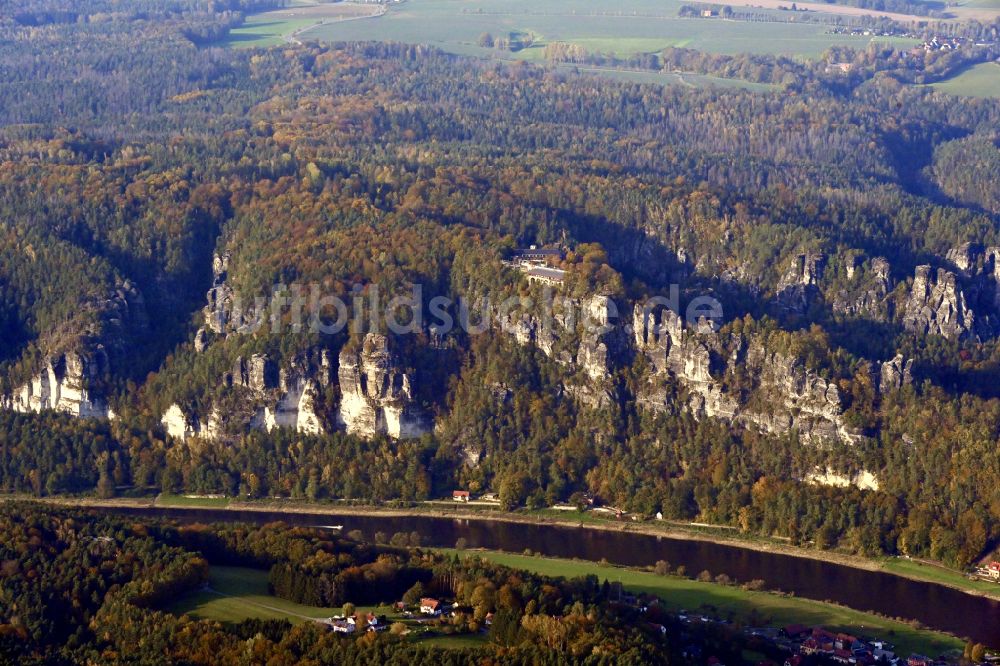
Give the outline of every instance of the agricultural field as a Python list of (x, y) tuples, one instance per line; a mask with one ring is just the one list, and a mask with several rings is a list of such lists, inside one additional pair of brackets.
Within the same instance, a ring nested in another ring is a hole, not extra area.
[(1000, 98), (1000, 64), (994, 63), (982, 63), (965, 70), (955, 77), (931, 85), (939, 91), (958, 96), (989, 98)]
[[(578, 44), (591, 51), (615, 54), (621, 56), (659, 51), (668, 46), (687, 47), (717, 53), (781, 53), (815, 58), (832, 45), (864, 47), (874, 38), (857, 36), (826, 34), (827, 26), (799, 23), (759, 23), (678, 17), (681, 0), (627, 0), (613, 5), (592, 0), (570, 2), (562, 0), (407, 0), (390, 6), (385, 14), (376, 18), (319, 25), (300, 34), (300, 38), (330, 41), (378, 40), (430, 44), (450, 52), (488, 57), (540, 60), (546, 44), (559, 41)], [(503, 38), (513, 34), (532, 36), (532, 45), (514, 53), (478, 47), (479, 36), (484, 33)]]
[[(593, 574), (604, 580), (621, 582), (628, 591), (652, 593), (663, 599), (666, 607), (672, 610), (698, 611), (703, 608), (711, 609), (711, 614), (736, 620), (750, 620), (777, 626), (798, 623), (824, 626), (831, 629), (856, 630), (862, 626), (866, 633), (879, 635), (896, 644), (900, 653), (916, 652), (936, 654), (955, 649), (961, 650), (963, 642), (947, 635), (915, 628), (905, 623), (827, 603), (765, 592), (748, 591), (739, 587), (702, 582), (679, 576), (663, 576), (649, 572), (597, 564), (593, 562), (539, 557), (486, 551), (466, 552), (462, 556), (480, 556), (503, 565), (551, 576), (577, 577)], [(691, 576), (698, 572), (686, 572)]]
[(231, 31), (225, 44), (237, 48), (265, 47), (295, 41), (300, 34), (308, 29), (328, 23), (370, 18), (376, 16), (384, 10), (384, 6), (345, 2), (335, 3), (313, 2), (306, 0), (297, 0), (284, 9), (270, 11), (249, 15), (242, 26)]

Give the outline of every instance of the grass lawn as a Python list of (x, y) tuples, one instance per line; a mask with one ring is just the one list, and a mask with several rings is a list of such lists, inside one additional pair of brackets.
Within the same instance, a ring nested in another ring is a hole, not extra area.
[[(678, 17), (682, 0), (624, 0), (611, 4), (594, 0), (409, 0), (403, 3), (390, 5), (385, 15), (373, 19), (325, 24), (309, 30), (305, 38), (332, 41), (376, 40), (431, 44), (450, 52), (483, 56), (539, 60), (546, 43), (561, 41), (579, 44), (590, 50), (625, 55), (657, 51), (669, 46), (679, 46), (719, 53), (780, 53), (814, 58), (833, 45), (864, 48), (872, 41), (871, 37), (827, 34), (827, 26), (804, 23), (778, 23), (691, 19)], [(483, 32), (502, 38), (514, 33), (534, 35), (534, 46), (513, 54), (477, 47), (478, 39)]]
[(930, 85), (939, 91), (954, 95), (987, 98), (991, 97), (995, 98), (1000, 97), (1000, 64), (992, 63), (981, 63), (965, 70), (955, 77)]
[(886, 572), (932, 582), (945, 584), (965, 590), (990, 593), (994, 595), (1000, 594), (1000, 584), (976, 579), (970, 579), (961, 572), (941, 566), (900, 558), (893, 558), (886, 561), (883, 568)]
[(592, 562), (527, 556), (487, 551), (465, 552), (462, 556), (479, 556), (510, 567), (552, 576), (576, 577), (594, 574), (603, 580), (621, 582), (629, 590), (654, 594), (662, 598), (667, 608), (674, 610), (685, 609), (691, 611), (705, 607), (713, 610), (718, 616), (746, 621), (753, 618), (762, 623), (774, 626), (796, 623), (824, 626), (828, 628), (863, 632), (880, 636), (896, 644), (901, 655), (913, 652), (937, 654), (953, 649), (961, 649), (964, 644), (961, 640), (936, 632), (916, 629), (904, 623), (879, 617), (871, 614), (817, 601), (762, 592), (753, 592), (734, 587), (696, 581), (675, 576), (660, 576), (650, 572), (600, 565)]
[[(311, 607), (281, 599), (268, 593), (268, 572), (260, 570), (238, 567), (212, 566), (210, 570), (209, 588), (186, 595), (163, 609), (176, 615), (187, 614), (200, 619), (208, 619), (223, 622), (238, 622), (249, 618), (270, 619), (286, 619), (295, 624), (312, 619), (329, 617), (340, 613), (341, 609)], [(359, 607), (359, 611), (371, 609)]]

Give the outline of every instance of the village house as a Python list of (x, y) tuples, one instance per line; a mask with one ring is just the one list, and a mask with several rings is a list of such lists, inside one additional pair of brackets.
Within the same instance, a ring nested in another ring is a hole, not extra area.
[(460, 502), (469, 502), (471, 498), (470, 492), (465, 490), (453, 490), (453, 501)]
[(331, 628), (333, 632), (338, 633), (351, 634), (355, 632), (357, 627), (354, 618), (331, 618), (324, 622)]
[(440, 601), (433, 598), (421, 598), (420, 603), (420, 612), (425, 615), (437, 616), (441, 614)]

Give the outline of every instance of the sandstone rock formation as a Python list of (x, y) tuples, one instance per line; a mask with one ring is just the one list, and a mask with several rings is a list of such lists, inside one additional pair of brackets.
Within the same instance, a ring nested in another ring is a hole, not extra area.
[[(637, 350), (646, 355), (654, 369), (647, 385), (636, 399), (642, 408), (658, 410), (670, 409), (671, 393), (662, 379), (666, 377), (677, 382), (688, 395), (686, 407), (699, 417), (715, 417), (742, 423), (769, 433), (782, 434), (795, 430), (804, 440), (833, 440), (854, 441), (859, 436), (845, 425), (842, 418), (843, 409), (838, 387), (792, 357), (766, 349), (760, 341), (735, 338), (724, 344), (713, 330), (687, 331), (679, 317), (669, 309), (651, 310), (636, 304), (632, 325)], [(746, 395), (726, 389), (726, 384), (738, 384), (735, 378), (740, 369), (753, 385), (745, 387)]]
[(916, 268), (910, 296), (906, 302), (903, 317), (903, 325), (907, 330), (923, 335), (934, 334), (953, 339), (964, 338), (975, 333), (976, 315), (967, 305), (964, 293), (957, 280), (956, 274), (943, 268), (933, 271), (929, 265), (923, 265)]
[(39, 412), (43, 410), (54, 410), (84, 418), (113, 418), (114, 414), (103, 397), (91, 391), (91, 383), (102, 376), (107, 371), (108, 359), (103, 347), (99, 345), (92, 353), (74, 351), (56, 355), (48, 358), (43, 369), (27, 383), (16, 390), (12, 396), (4, 399), (4, 407), (18, 412)]
[(897, 354), (894, 358), (881, 364), (879, 376), (879, 391), (882, 393), (887, 393), (894, 390), (898, 390), (905, 386), (911, 385), (913, 380), (912, 375), (912, 371), (913, 359), (904, 360), (903, 354)]
[(23, 412), (37, 412), (50, 409), (85, 418), (113, 418), (114, 414), (99, 388), (100, 380), (109, 373), (113, 358), (119, 358), (131, 350), (130, 340), (145, 334), (150, 324), (142, 295), (129, 280), (119, 283), (105, 298), (81, 304), (81, 317), (66, 326), (78, 326), (74, 329), (49, 331), (41, 341), (42, 347), (47, 348), (48, 356), (39, 370), (29, 381), (13, 390), (10, 395), (0, 397), (0, 407)]
[(339, 420), (349, 433), (368, 437), (382, 433), (398, 439), (419, 437), (431, 428), (428, 420), (415, 402), (410, 377), (403, 369), (399, 360), (391, 351), (388, 337), (378, 334), (367, 334), (360, 350), (343, 349), (340, 354), (338, 374), (341, 396)]
[(848, 256), (845, 271), (848, 283), (839, 287), (828, 299), (834, 312), (852, 318), (862, 318), (874, 321), (889, 322), (893, 315), (893, 309), (888, 297), (894, 286), (890, 276), (890, 266), (887, 260), (882, 257), (875, 257), (868, 261), (862, 261), (856, 256)]
[(206, 328), (213, 333), (224, 337), (231, 333), (237, 332), (241, 333), (254, 332), (265, 322), (267, 303), (265, 297), (257, 297), (253, 302), (239, 297), (227, 282), (230, 260), (230, 252), (213, 255), (213, 285), (206, 294), (206, 304), (203, 311)]
[(808, 252), (796, 256), (778, 283), (776, 301), (779, 308), (785, 311), (796, 314), (804, 314), (812, 302), (819, 294), (819, 283), (826, 260), (825, 256), (819, 253)]
[(597, 408), (607, 404), (614, 398), (613, 377), (617, 357), (621, 355), (625, 342), (615, 303), (606, 296), (596, 295), (586, 299), (557, 298), (549, 314), (518, 312), (499, 322), (500, 329), (513, 337), (518, 344), (535, 346), (543, 353), (567, 369), (567, 379), (561, 389), (587, 407)]
[(828, 469), (817, 469), (806, 476), (804, 480), (808, 483), (844, 488), (854, 486), (862, 490), (870, 490), (877, 491), (880, 487), (877, 477), (868, 470), (864, 470), (852, 475), (840, 474)]

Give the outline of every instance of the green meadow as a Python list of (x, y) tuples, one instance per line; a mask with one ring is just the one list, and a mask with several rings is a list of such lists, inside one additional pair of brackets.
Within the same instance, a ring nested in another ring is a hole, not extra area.
[(262, 14), (248, 16), (243, 25), (230, 31), (229, 37), (226, 41), (227, 46), (243, 48), (275, 46), (284, 43), (296, 31), (316, 24), (317, 20), (309, 19), (279, 19)]
[(1000, 594), (1000, 584), (986, 580), (970, 579), (962, 572), (939, 565), (901, 558), (892, 558), (887, 560), (882, 567), (886, 572), (898, 575), (941, 584), (972, 592), (979, 592), (994, 596)]
[(177, 615), (187, 614), (198, 619), (206, 619), (224, 622), (238, 622), (249, 618), (270, 619), (286, 619), (294, 623), (331, 616), (339, 613), (341, 609), (318, 608), (294, 603), (271, 595), (268, 591), (268, 572), (249, 568), (216, 566), (210, 568), (209, 588), (183, 596), (164, 609)]
[(318, 26), (305, 32), (301, 38), (334, 41), (373, 40), (431, 44), (449, 52), (492, 57), (498, 57), (497, 50), (480, 48), (476, 43), (483, 32), (501, 38), (516, 33), (533, 35), (534, 45), (514, 53), (501, 52), (502, 57), (532, 60), (540, 59), (546, 43), (560, 41), (579, 44), (589, 50), (625, 56), (637, 53), (654, 52), (669, 46), (686, 47), (717, 53), (781, 53), (815, 58), (832, 45), (866, 46), (873, 38), (826, 34), (826, 26), (803, 23), (758, 23), (678, 17), (681, 0), (629, 0), (613, 3), (582, 0), (407, 0), (397, 5), (391, 5), (385, 16)]
[(938, 91), (959, 96), (987, 98), (1000, 98), (1000, 64), (990, 62), (988, 63), (981, 63), (965, 70), (956, 76), (931, 85)]
[[(663, 576), (650, 572), (603, 565), (586, 561), (549, 558), (486, 551), (464, 552), (463, 556), (483, 557), (500, 564), (545, 575), (571, 578), (593, 574), (604, 580), (621, 582), (627, 590), (653, 594), (661, 598), (666, 607), (672, 610), (698, 611), (704, 609), (722, 618), (778, 626), (797, 623), (847, 631), (859, 631), (880, 636), (896, 644), (901, 655), (916, 652), (935, 655), (950, 650), (961, 649), (964, 644), (961, 640), (941, 633), (918, 629), (906, 623), (828, 603), (764, 592), (744, 590), (740, 587), (701, 582), (678, 576)], [(698, 572), (686, 572), (691, 576)]]

